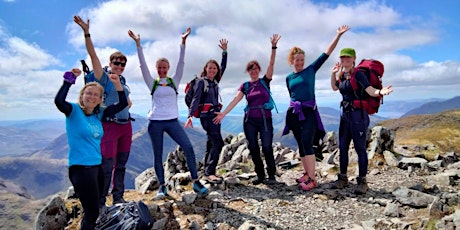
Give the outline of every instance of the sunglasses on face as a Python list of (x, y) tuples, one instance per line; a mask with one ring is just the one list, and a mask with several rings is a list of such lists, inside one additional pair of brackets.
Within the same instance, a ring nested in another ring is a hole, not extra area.
[(121, 67), (125, 67), (126, 65), (126, 63), (124, 62), (118, 62), (116, 61), (111, 63), (114, 64), (116, 66), (120, 66), (121, 64)]

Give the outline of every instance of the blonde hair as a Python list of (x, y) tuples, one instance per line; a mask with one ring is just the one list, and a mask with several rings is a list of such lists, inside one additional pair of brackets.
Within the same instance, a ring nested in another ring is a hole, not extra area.
[(85, 85), (80, 91), (79, 94), (79, 99), (78, 103), (81, 108), (84, 109), (83, 96), (84, 92), (88, 87), (92, 87), (93, 86), (98, 88), (100, 92), (101, 101), (99, 105), (94, 108), (94, 111), (98, 112), (100, 107), (103, 106), (104, 99), (103, 94), (104, 96), (104, 89), (101, 84), (100, 84), (97, 82), (90, 82), (86, 84)]
[(159, 58), (156, 62), (156, 66), (158, 66), (159, 62), (166, 62), (168, 64), (168, 68), (170, 65), (168, 59), (167, 59), (163, 57), (161, 58)]
[(291, 64), (292, 63), (294, 59), (294, 55), (298, 54), (302, 54), (305, 55), (305, 51), (298, 47), (294, 47), (290, 49), (288, 56), (288, 62), (290, 66)]

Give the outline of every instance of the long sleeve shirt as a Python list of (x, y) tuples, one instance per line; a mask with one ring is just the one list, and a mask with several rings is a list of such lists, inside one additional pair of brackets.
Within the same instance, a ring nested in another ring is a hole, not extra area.
[[(178, 118), (179, 112), (178, 108), (177, 95), (176, 91), (170, 86), (166, 86), (167, 84), (166, 78), (160, 78), (160, 84), (154, 92), (152, 96), (152, 102), (150, 111), (148, 113), (148, 120), (168, 120)], [(137, 47), (138, 54), (140, 65), (141, 70), (144, 81), (150, 91), (152, 91), (153, 83), (155, 79), (151, 75), (145, 60), (142, 47)], [(176, 71), (172, 78), (177, 88), (180, 83), (183, 75), (184, 65), (185, 45), (180, 45), (180, 53), (179, 60), (177, 64)]]

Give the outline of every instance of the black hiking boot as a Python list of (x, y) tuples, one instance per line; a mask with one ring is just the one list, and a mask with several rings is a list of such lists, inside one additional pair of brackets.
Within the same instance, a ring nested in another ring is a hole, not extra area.
[(332, 182), (331, 188), (336, 189), (342, 189), (348, 185), (348, 178), (346, 174), (338, 174), (338, 178), (333, 184)]
[(355, 194), (360, 195), (365, 194), (367, 192), (368, 188), (367, 182), (365, 177), (357, 177), (357, 185), (354, 191)]

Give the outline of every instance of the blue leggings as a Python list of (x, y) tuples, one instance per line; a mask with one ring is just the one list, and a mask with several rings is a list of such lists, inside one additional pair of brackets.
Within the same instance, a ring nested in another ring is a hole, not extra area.
[(198, 178), (195, 154), (191, 143), (183, 127), (182, 127), (177, 119), (172, 119), (170, 120), (150, 120), (148, 128), (149, 135), (151, 140), (154, 154), (154, 166), (156, 174), (160, 184), (165, 184), (164, 172), (163, 163), (163, 136), (165, 132), (182, 148), (185, 154), (186, 158), (187, 165), (191, 174), (191, 177), (193, 180)]

